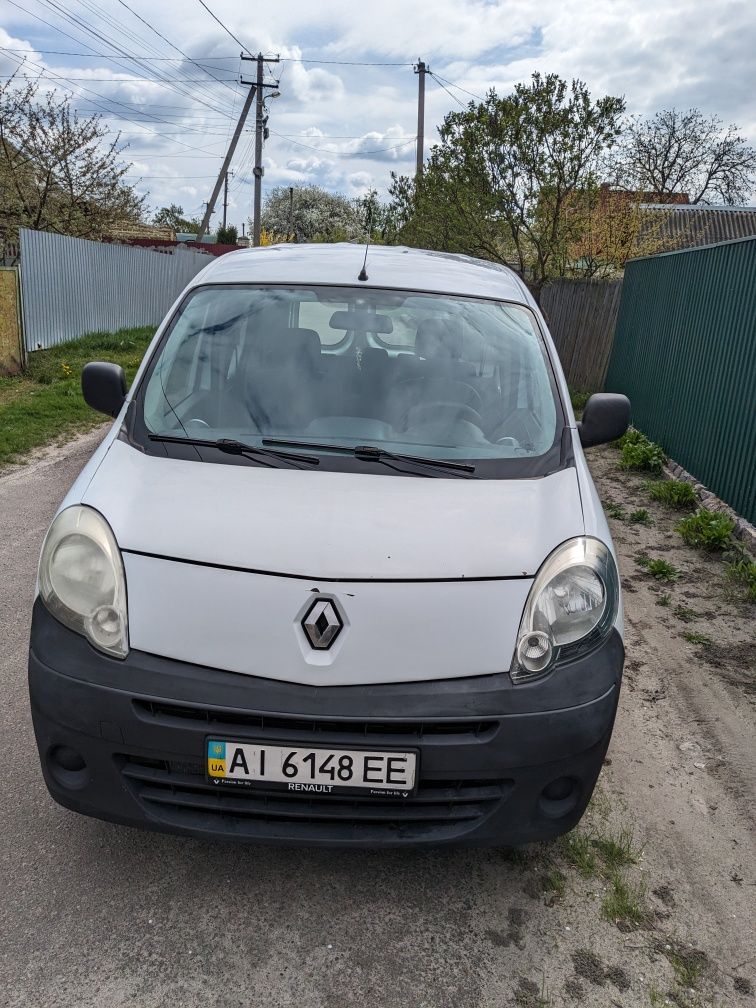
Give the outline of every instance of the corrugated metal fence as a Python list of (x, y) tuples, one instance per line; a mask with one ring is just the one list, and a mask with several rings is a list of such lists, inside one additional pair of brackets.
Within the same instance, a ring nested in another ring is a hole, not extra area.
[(157, 325), (180, 292), (193, 277), (212, 260), (208, 255), (182, 248), (172, 255), (128, 246), (116, 245), (21, 229), (21, 281), (24, 336), (27, 350), (46, 348), (90, 332), (115, 330), (143, 325)]
[(585, 280), (564, 279), (551, 282), (542, 289), (540, 304), (556, 346), (570, 388), (580, 391), (598, 391), (603, 389), (610, 355), (623, 281)]
[(750, 521), (756, 523), (756, 237), (631, 261), (626, 266), (623, 292), (606, 388), (628, 394), (632, 403), (634, 424), (663, 446), (666, 453)]

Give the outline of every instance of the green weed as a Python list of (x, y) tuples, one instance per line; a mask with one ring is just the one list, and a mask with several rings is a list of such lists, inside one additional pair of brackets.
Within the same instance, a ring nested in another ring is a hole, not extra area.
[(673, 610), (673, 614), (676, 618), (685, 623), (689, 623), (694, 621), (698, 618), (698, 614), (692, 609), (678, 604)]
[(597, 836), (592, 839), (593, 846), (597, 849), (610, 873), (615, 873), (618, 869), (637, 863), (641, 853), (634, 843), (632, 830), (623, 827), (616, 836)]
[(650, 482), (647, 486), (648, 493), (652, 499), (669, 507), (680, 509), (695, 506), (697, 499), (695, 491), (692, 485), (683, 481), (670, 479)]
[(668, 592), (660, 595), (656, 599), (656, 605), (663, 607), (669, 607), (671, 604), (671, 596)]
[(604, 503), (604, 511), (607, 516), (616, 520), (625, 520), (626, 514), (624, 508), (620, 505), (610, 501), (611, 502)]
[(727, 565), (726, 570), (726, 575), (729, 580), (743, 586), (745, 590), (745, 595), (748, 600), (752, 602), (756, 602), (756, 562), (749, 559), (743, 552), (737, 558)]
[(628, 522), (635, 524), (641, 524), (647, 526), (652, 524), (651, 518), (648, 510), (644, 508), (633, 510), (628, 516)]
[[(621, 446), (621, 452), (619, 466), (624, 469), (643, 470), (655, 473), (661, 473), (665, 458), (663, 450), (661, 446), (651, 441), (639, 432), (634, 432), (633, 440), (624, 440)], [(620, 441), (627, 438), (626, 433)]]
[(696, 645), (706, 646), (712, 644), (712, 639), (707, 635), (703, 633), (691, 631), (687, 631), (682, 634), (682, 637), (690, 643)]
[(646, 888), (643, 883), (633, 884), (615, 872), (609, 879), (609, 885), (603, 899), (601, 911), (603, 917), (607, 920), (635, 927), (641, 926), (648, 920), (648, 912), (646, 908)]
[(662, 582), (669, 583), (674, 583), (679, 579), (681, 572), (678, 568), (668, 562), (661, 559), (650, 558), (647, 554), (642, 552), (636, 555), (636, 563), (655, 579)]
[(563, 873), (557, 868), (552, 868), (542, 879), (542, 887), (545, 894), (552, 894), (557, 897), (562, 897), (566, 889), (566, 879)]
[(677, 524), (676, 530), (687, 545), (710, 551), (727, 549), (731, 544), (734, 521), (727, 515), (700, 508), (694, 514), (687, 517)]
[(583, 877), (588, 878), (595, 874), (597, 866), (596, 852), (590, 838), (582, 832), (573, 831), (560, 838), (559, 843), (562, 854), (566, 861), (574, 867)]

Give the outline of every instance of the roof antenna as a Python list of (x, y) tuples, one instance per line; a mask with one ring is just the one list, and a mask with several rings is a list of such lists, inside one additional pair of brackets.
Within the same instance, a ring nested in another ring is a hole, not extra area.
[(367, 214), (367, 220), (366, 224), (368, 233), (362, 269), (361, 270), (358, 276), (358, 280), (363, 282), (368, 280), (368, 275), (366, 271), (366, 266), (367, 256), (370, 245), (372, 234), (372, 207), (368, 207)]

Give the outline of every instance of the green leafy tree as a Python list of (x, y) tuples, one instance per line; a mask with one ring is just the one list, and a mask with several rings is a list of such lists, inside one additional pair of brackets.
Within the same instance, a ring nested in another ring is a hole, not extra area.
[(461, 252), (512, 265), (531, 285), (537, 297), (548, 279), (576, 273), (571, 250), (580, 235), (584, 215), (568, 212), (575, 194), (597, 187), (603, 160), (620, 136), (625, 105), (623, 98), (608, 96), (593, 101), (585, 84), (578, 80), (568, 83), (555, 74), (534, 74), (528, 84), (518, 84), (510, 95), (500, 98), (493, 88), (483, 101), (447, 115), (440, 129), (440, 142), (432, 151), (419, 182), (394, 175), (390, 189), (393, 215), (399, 226), (399, 237), (409, 243), (446, 251)]
[(98, 240), (114, 226), (142, 221), (144, 199), (124, 179), (130, 166), (120, 161), (123, 149), (118, 135), (113, 136), (98, 115), (82, 118), (71, 108), (70, 99), (55, 92), (40, 94), (38, 83), (12, 78), (0, 86), (0, 239), (16, 241), (19, 226)]
[(236, 244), (238, 237), (238, 229), (233, 225), (229, 225), (226, 227), (218, 227), (216, 239), (219, 244)]
[(199, 234), (201, 221), (197, 219), (184, 217), (184, 212), (181, 206), (174, 204), (170, 204), (169, 206), (160, 208), (155, 214), (153, 218), (153, 223), (160, 226), (170, 228), (176, 232), (182, 232)]

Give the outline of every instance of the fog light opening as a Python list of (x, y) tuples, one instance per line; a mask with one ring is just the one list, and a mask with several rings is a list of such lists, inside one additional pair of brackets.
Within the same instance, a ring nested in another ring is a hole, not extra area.
[(542, 631), (529, 631), (522, 635), (517, 645), (517, 657), (521, 666), (527, 673), (536, 674), (544, 671), (551, 662), (553, 654), (553, 645), (550, 636)]
[(67, 745), (56, 745), (49, 752), (47, 758), (47, 767), (54, 780), (63, 787), (71, 789), (77, 789), (82, 787), (87, 783), (89, 775), (85, 759), (78, 751)]
[(571, 813), (578, 805), (582, 790), (580, 781), (570, 777), (561, 777), (553, 780), (542, 791), (539, 802), (541, 812), (549, 818), (555, 819), (561, 818)]

